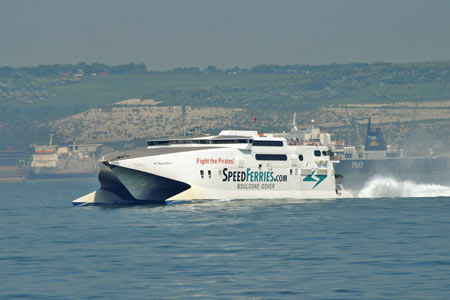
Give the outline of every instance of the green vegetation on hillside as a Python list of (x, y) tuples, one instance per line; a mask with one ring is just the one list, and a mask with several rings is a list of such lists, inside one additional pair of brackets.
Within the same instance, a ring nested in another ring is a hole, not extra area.
[(202, 69), (196, 67), (175, 69), (163, 72), (148, 71), (144, 64), (131, 64), (115, 66), (100, 64), (54, 65), (22, 68), (0, 67), (0, 138), (7, 143), (14, 141), (14, 137), (20, 136), (28, 143), (32, 137), (46, 134), (50, 129), (37, 125), (62, 117), (97, 107), (104, 107), (114, 102), (130, 98), (151, 98), (163, 102), (158, 105), (186, 105), (202, 107), (212, 106), (244, 108), (256, 114), (261, 113), (303, 111), (325, 106), (352, 103), (393, 103), (401, 101), (414, 101), (420, 97), (420, 101), (445, 100), (450, 98), (450, 61), (401, 64), (384, 63), (370, 64), (355, 63), (317, 66), (301, 65), (259, 65), (246, 70), (238, 67), (227, 69), (218, 69), (213, 66)]

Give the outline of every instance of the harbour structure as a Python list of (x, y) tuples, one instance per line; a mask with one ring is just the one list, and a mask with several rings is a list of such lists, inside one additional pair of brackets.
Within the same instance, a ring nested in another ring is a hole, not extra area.
[(150, 203), (169, 204), (180, 201), (191, 200), (250, 199), (275, 199), (280, 198), (293, 199), (352, 197), (351, 193), (343, 189), (335, 175), (334, 165), (339, 162), (331, 156), (329, 147), (320, 145), (312, 146), (293, 143), (284, 137), (260, 134), (255, 131), (224, 130), (219, 135), (198, 137), (149, 140), (147, 149), (108, 154), (101, 158), (103, 166), (99, 174), (100, 189), (73, 201), (73, 205), (84, 205), (112, 203)]

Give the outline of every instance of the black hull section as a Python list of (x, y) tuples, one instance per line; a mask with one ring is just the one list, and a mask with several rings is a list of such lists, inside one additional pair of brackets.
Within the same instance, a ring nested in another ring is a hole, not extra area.
[(103, 166), (99, 174), (99, 180), (101, 184), (101, 189), (105, 190), (114, 194), (123, 200), (133, 202), (160, 203), (164, 203), (165, 200), (190, 188), (191, 186), (185, 183), (155, 175), (139, 171), (107, 164)]
[(417, 172), (428, 173), (438, 172), (447, 170), (447, 158), (404, 158), (402, 159), (355, 159), (341, 160), (340, 163), (335, 165), (336, 173), (341, 174), (345, 177), (347, 175), (373, 175), (377, 174), (384, 175), (394, 175), (402, 176)]

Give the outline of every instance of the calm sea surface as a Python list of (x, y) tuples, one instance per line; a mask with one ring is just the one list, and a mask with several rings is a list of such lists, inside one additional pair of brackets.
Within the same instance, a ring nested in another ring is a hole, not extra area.
[[(0, 184), (0, 299), (288, 299), (450, 299), (450, 196), (430, 197), (394, 197), (384, 196), (364, 198), (322, 201), (262, 200), (178, 204), (170, 206), (94, 207), (74, 208), (70, 201), (97, 188), (97, 179), (30, 181), (24, 184)], [(425, 186), (429, 189), (440, 188), (439, 195), (446, 195), (444, 187)]]

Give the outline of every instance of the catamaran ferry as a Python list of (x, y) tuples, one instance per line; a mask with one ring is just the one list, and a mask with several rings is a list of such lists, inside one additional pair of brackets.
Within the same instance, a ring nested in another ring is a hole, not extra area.
[(101, 160), (103, 165), (99, 175), (100, 189), (73, 201), (74, 205), (104, 204), (121, 202), (170, 204), (178, 201), (193, 200), (238, 199), (260, 199), (293, 198), (298, 199), (351, 197), (351, 193), (343, 189), (339, 182), (339, 175), (335, 174), (334, 166), (338, 161), (327, 146), (309, 145), (301, 145), (286, 137), (260, 134), (255, 131), (240, 131), (226, 130), (215, 136), (207, 136), (188, 138), (149, 140), (147, 149), (106, 155)]

